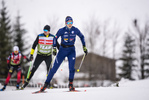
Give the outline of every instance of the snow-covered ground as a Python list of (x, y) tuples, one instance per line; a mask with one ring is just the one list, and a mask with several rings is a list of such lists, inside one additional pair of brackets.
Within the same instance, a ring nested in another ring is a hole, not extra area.
[[(31, 93), (37, 90), (39, 90), (39, 88), (26, 88), (25, 90), (15, 91), (11, 91), (16, 88), (14, 87), (7, 87), (6, 91), (0, 92), (0, 100), (149, 100), (149, 79), (145, 79), (147, 80), (133, 81), (123, 80), (119, 82), (119, 87), (113, 87), (115, 86), (107, 87), (97, 87), (81, 88), (77, 88), (75, 89), (83, 91), (81, 92), (65, 92), (69, 90), (67, 88), (63, 89), (46, 89), (47, 93), (33, 94)], [(1, 85), (0, 88), (2, 87)], [(86, 93), (85, 91), (86, 89)]]

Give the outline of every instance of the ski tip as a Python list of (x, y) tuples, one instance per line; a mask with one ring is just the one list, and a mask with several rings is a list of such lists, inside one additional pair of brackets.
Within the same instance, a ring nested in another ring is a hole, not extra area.
[(37, 92), (32, 92), (32, 94), (42, 93), (46, 93), (48, 91), (35, 91)]

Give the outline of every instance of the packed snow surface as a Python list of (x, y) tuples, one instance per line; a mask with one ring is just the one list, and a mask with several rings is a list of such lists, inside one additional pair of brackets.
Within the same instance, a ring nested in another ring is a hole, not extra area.
[[(65, 92), (68, 91), (68, 88), (47, 89), (46, 88), (47, 93), (32, 94), (32, 92), (39, 90), (39, 88), (28, 88), (28, 87), (23, 90), (15, 90), (15, 87), (10, 87), (9, 85), (5, 91), (0, 92), (0, 100), (149, 100), (149, 94), (148, 96), (149, 90), (149, 79), (145, 79), (147, 80), (133, 81), (123, 80), (119, 82), (119, 87), (115, 87), (113, 84), (111, 87), (96, 87), (80, 88), (76, 88), (76, 90), (80, 90), (82, 92)], [(1, 86), (0, 86), (1, 89), (3, 87)]]

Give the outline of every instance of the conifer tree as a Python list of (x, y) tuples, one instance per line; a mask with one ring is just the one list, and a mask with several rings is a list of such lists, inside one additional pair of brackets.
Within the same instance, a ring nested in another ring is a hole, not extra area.
[(141, 75), (140, 77), (141, 79), (145, 79), (147, 77), (146, 72), (147, 72), (149, 68), (148, 69), (149, 63), (149, 57), (147, 56), (149, 53), (149, 49), (148, 51), (149, 47), (148, 48), (149, 44), (148, 46), (149, 42), (148, 40), (149, 36), (149, 21), (147, 21), (143, 24), (141, 25), (139, 21), (136, 19), (133, 20), (133, 24), (134, 32), (135, 30), (134, 36), (136, 36), (137, 45), (136, 43), (136, 45), (138, 49), (137, 52), (138, 56), (139, 55), (137, 59), (138, 63), (138, 67), (140, 67), (140, 71)]
[[(27, 32), (23, 27), (23, 23), (22, 25), (20, 21), (21, 17), (18, 13), (18, 17), (17, 15), (16, 19), (15, 23), (16, 22), (13, 27), (13, 31), (14, 35), (13, 40), (14, 38), (14, 45), (16, 45), (20, 48), (18, 49), (23, 53), (21, 54), (25, 54), (25, 51), (29, 48), (26, 48), (30, 46), (26, 46), (25, 41), (25, 36), (24, 36)], [(22, 71), (24, 75), (25, 71), (24, 73), (26, 66), (27, 68), (27, 63), (22, 62), (21, 66), (22, 66), (23, 71)]]
[[(144, 76), (145, 78), (149, 77), (149, 34), (147, 34), (145, 44), (145, 48), (144, 52), (145, 50), (144, 54), (143, 59), (144, 57), (144, 67), (145, 65), (144, 70)], [(148, 27), (148, 29), (149, 29), (149, 28)]]
[(121, 74), (120, 72), (119, 76), (122, 78), (124, 78), (128, 79), (133, 80), (132, 73), (133, 69), (131, 68), (135, 67), (134, 63), (135, 59), (134, 55), (135, 51), (134, 53), (135, 45), (135, 40), (133, 39), (132, 38), (129, 34), (128, 36), (127, 34), (124, 46), (123, 54), (122, 58), (119, 59), (123, 61), (123, 64), (120, 68), (122, 72)]
[(2, 8), (0, 10), (0, 77), (5, 77), (7, 73), (7, 58), (9, 55), (12, 49), (12, 42), (11, 44), (12, 34), (10, 22), (10, 19), (8, 15), (7, 8), (5, 5), (5, 2), (3, 1), (1, 2)]
[(15, 22), (13, 29), (14, 27), (13, 33), (14, 31), (14, 38), (13, 36), (14, 40), (14, 45), (17, 45), (22, 53), (28, 48), (25, 48), (25, 40), (23, 36), (25, 35), (27, 31), (24, 29), (23, 28), (23, 23), (22, 25), (20, 21), (21, 17), (19, 14), (16, 18), (16, 22), (15, 20), (16, 24)]

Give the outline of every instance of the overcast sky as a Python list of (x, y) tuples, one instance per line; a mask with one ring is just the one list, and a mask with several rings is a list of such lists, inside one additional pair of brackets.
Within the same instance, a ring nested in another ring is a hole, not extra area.
[(39, 23), (40, 23), (42, 29), (45, 24), (48, 24), (48, 19), (53, 17), (54, 16), (58, 17), (60, 20), (58, 21), (62, 23), (62, 26), (64, 26), (64, 20), (67, 15), (69, 15), (73, 17), (74, 21), (74, 25), (82, 29), (83, 25), (83, 22), (85, 22), (89, 20), (89, 16), (90, 16), (94, 15), (99, 17), (101, 21), (109, 18), (117, 21), (124, 24), (128, 22), (134, 18), (138, 18), (142, 20), (149, 18), (149, 0), (3, 0), (6, 2), (6, 6), (8, 7), (9, 14), (10, 13), (12, 18), (14, 18), (17, 14), (18, 10), (19, 11), (21, 16), (22, 16), (22, 20), (21, 18), (22, 23), (25, 23), (25, 26), (29, 32), (33, 34), (34, 31)]

